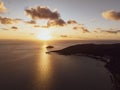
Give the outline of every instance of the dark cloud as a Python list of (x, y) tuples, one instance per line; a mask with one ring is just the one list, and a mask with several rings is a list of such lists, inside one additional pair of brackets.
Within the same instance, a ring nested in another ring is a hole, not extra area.
[(57, 19), (55, 20), (49, 20), (47, 24), (48, 27), (55, 26), (63, 26), (67, 23), (63, 20), (61, 19)]
[(58, 12), (56, 11), (52, 11), (47, 7), (38, 6), (34, 8), (25, 9), (25, 11), (26, 15), (31, 17), (33, 19), (51, 19), (51, 20), (55, 19), (59, 19), (60, 16)]
[(18, 19), (14, 19), (5, 17), (1, 17), (0, 15), (0, 23), (3, 24), (11, 24), (19, 22), (18, 21)]
[(81, 28), (84, 34), (85, 33), (89, 33), (89, 30), (84, 27), (81, 27)]
[(27, 21), (24, 23), (31, 24), (36, 24), (36, 21), (32, 20), (31, 21)]
[(78, 23), (74, 20), (70, 20), (66, 23), (71, 24), (76, 24)]
[(79, 30), (83, 32), (84, 33), (89, 33), (90, 31), (83, 26), (85, 25), (79, 24), (79, 25), (72, 28), (75, 30)]
[(97, 28), (95, 29), (98, 30), (93, 32), (100, 33), (106, 33), (115, 34), (120, 33), (120, 30), (116, 30), (111, 28), (107, 30), (105, 30), (101, 28)]
[(108, 10), (110, 11), (106, 11), (102, 13), (102, 15), (105, 19), (112, 20), (116, 20), (116, 21), (120, 20), (120, 12), (117, 12), (113, 10)]
[(8, 11), (7, 10), (3, 2), (1, 0), (0, 3), (0, 13), (4, 13)]
[(50, 20), (48, 21), (46, 26), (34, 25), (35, 28), (47, 28), (55, 26), (63, 26), (67, 23), (63, 20), (61, 19), (58, 19), (54, 20)]
[(111, 30), (105, 31), (106, 30), (102, 31), (102, 32), (114, 34), (120, 33), (120, 30), (110, 31)]
[(14, 30), (18, 29), (18, 27), (12, 26), (11, 29), (15, 29)]
[(105, 32), (112, 33), (116, 34), (120, 32), (120, 30), (115, 30), (117, 31), (107, 31)]
[[(48, 26), (33, 26), (35, 27), (48, 28), (54, 26), (63, 26), (67, 23), (62, 19), (60, 18), (60, 14), (56, 11), (51, 11), (48, 7), (36, 6), (38, 7), (27, 9), (25, 11), (27, 16), (30, 16), (33, 20), (40, 19), (47, 19), (48, 20), (47, 25)], [(69, 22), (71, 23), (74, 21)]]

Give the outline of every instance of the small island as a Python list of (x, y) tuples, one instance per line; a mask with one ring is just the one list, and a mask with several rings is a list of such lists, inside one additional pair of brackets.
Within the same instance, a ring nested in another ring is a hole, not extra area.
[(105, 62), (106, 63), (105, 67), (111, 72), (112, 76), (111, 78), (115, 88), (117, 89), (115, 90), (120, 90), (120, 43), (115, 43), (117, 44), (80, 44), (72, 46), (70, 46), (61, 50), (51, 51), (49, 52), (53, 52), (63, 55), (81, 55), (88, 56), (93, 58), (98, 59)]
[(54, 46), (50, 46), (52, 45), (45, 47), (48, 48), (51, 49), (49, 48), (54, 48)]

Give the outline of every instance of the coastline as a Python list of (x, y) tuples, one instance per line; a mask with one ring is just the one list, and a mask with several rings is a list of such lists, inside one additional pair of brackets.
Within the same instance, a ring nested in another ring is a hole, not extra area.
[(68, 47), (60, 50), (58, 50), (47, 52), (45, 53), (50, 53), (52, 52), (57, 53), (61, 55), (74, 55), (81, 56), (85, 56), (97, 59), (106, 63), (105, 66), (112, 75), (111, 77), (110, 75), (113, 85), (113, 86), (115, 89), (116, 90), (120, 90), (120, 43), (110, 44), (93, 44), (89, 43), (91, 44), (79, 44), (71, 46)]

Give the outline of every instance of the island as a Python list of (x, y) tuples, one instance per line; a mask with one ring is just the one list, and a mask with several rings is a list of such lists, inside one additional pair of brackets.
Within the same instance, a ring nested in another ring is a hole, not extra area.
[(55, 47), (50, 45), (45, 48), (50, 48), (48, 49), (53, 48)]
[(61, 50), (51, 51), (49, 53), (53, 52), (63, 55), (82, 55), (98, 59), (105, 62), (106, 63), (105, 66), (111, 73), (112, 74), (111, 79), (113, 83), (113, 85), (115, 88), (115, 90), (120, 90), (120, 43), (112, 44), (94, 44), (90, 43), (88, 44), (79, 44), (71, 46), (68, 47)]

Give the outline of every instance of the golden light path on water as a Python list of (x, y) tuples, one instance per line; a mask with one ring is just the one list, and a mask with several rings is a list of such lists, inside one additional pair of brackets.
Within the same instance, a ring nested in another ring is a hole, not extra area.
[(48, 42), (44, 42), (40, 50), (40, 55), (38, 59), (37, 74), (36, 81), (37, 79), (37, 87), (35, 87), (39, 90), (50, 90), (51, 87), (52, 89), (52, 71), (51, 62), (50, 55), (46, 54), (47, 50), (46, 48), (47, 44), (46, 43)]

